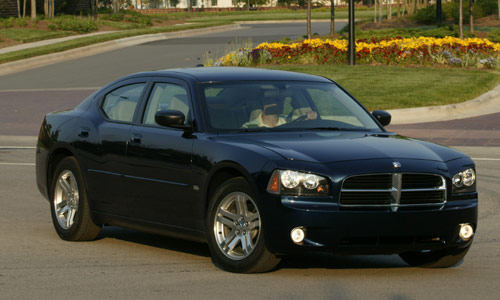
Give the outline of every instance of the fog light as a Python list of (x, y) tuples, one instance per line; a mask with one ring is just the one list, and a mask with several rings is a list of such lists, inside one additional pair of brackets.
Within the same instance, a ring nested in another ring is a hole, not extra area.
[(474, 235), (474, 231), (473, 227), (469, 224), (460, 224), (460, 230), (459, 235), (462, 240), (466, 241), (468, 240)]
[(300, 227), (295, 227), (297, 228), (292, 229), (291, 234), (291, 238), (294, 243), (298, 244), (302, 243), (305, 237), (305, 233), (304, 228)]

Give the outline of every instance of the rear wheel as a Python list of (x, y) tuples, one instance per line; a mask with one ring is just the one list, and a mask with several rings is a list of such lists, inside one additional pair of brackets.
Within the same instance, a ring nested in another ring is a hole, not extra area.
[(220, 186), (211, 198), (210, 207), (207, 217), (207, 237), (213, 263), (220, 268), (227, 271), (241, 273), (252, 273), (265, 272), (270, 270), (278, 264), (280, 260), (266, 248), (261, 215), (254, 194), (245, 179), (238, 177), (229, 180)]
[(412, 266), (432, 268), (444, 268), (451, 267), (455, 265), (461, 261), (467, 253), (471, 245), (463, 248), (455, 248), (443, 250), (431, 251), (424, 251), (406, 252), (398, 255), (407, 263)]
[(100, 227), (93, 222), (90, 216), (90, 212), (80, 169), (78, 163), (74, 157), (66, 157), (57, 165), (52, 182), (51, 191), (51, 214), (55, 230), (62, 239), (73, 241), (84, 241), (96, 239), (100, 231)]

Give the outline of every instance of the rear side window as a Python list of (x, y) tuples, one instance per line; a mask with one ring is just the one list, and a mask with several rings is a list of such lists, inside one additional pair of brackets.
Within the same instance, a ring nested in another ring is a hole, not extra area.
[(102, 109), (108, 118), (115, 121), (132, 122), (134, 114), (138, 104), (141, 95), (145, 87), (146, 83), (138, 83), (124, 86), (116, 89), (106, 95), (102, 104)]

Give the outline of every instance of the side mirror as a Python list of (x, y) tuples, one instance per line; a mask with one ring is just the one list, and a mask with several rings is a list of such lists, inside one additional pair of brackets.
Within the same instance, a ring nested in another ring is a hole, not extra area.
[(384, 127), (390, 124), (391, 120), (391, 114), (386, 111), (380, 110), (376, 110), (372, 112), (372, 114), (379, 122)]
[(188, 129), (192, 127), (187, 126), (183, 123), (185, 122), (185, 117), (183, 113), (179, 111), (175, 110), (161, 110), (163, 111), (158, 111), (155, 115), (155, 119), (156, 123), (162, 126), (177, 128), (182, 129)]

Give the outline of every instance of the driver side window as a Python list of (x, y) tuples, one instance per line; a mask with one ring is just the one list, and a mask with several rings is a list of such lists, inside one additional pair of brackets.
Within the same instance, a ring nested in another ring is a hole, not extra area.
[(143, 120), (143, 124), (152, 125), (156, 125), (158, 126), (155, 120), (155, 115), (158, 111), (171, 110), (176, 110), (182, 112), (186, 118), (185, 119), (185, 123), (187, 125), (190, 108), (187, 90), (182, 86), (169, 83), (155, 83), (149, 98), (148, 101)]

